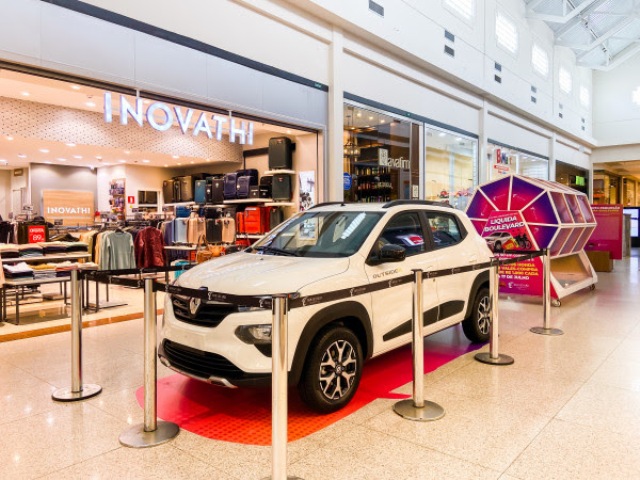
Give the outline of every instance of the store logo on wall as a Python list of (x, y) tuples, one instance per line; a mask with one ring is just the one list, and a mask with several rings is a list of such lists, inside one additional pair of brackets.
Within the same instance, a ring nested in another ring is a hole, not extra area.
[(379, 166), (386, 167), (390, 167), (402, 169), (410, 169), (410, 160), (402, 157), (395, 159), (389, 157), (389, 153), (387, 149), (379, 148), (378, 151), (378, 162)]
[[(147, 123), (156, 130), (161, 132), (169, 130), (172, 126), (177, 125), (184, 135), (190, 132), (195, 137), (203, 133), (210, 139), (222, 140), (223, 131), (226, 125), (229, 132), (229, 141), (235, 143), (253, 145), (254, 127), (253, 122), (235, 120), (231, 115), (223, 116), (177, 106), (172, 107), (162, 102), (154, 102), (146, 106), (141, 98), (136, 98), (133, 105), (124, 94), (119, 96), (119, 106), (120, 124), (127, 125), (131, 119), (142, 128), (145, 117)], [(104, 92), (104, 118), (107, 123), (113, 123), (113, 100), (111, 92)], [(160, 114), (157, 118), (156, 113)]]

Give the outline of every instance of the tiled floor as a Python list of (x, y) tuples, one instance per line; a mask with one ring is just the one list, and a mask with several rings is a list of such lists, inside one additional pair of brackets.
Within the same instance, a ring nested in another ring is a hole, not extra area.
[[(640, 479), (640, 315), (639, 260), (637, 256), (617, 262), (613, 273), (601, 273), (596, 291), (585, 290), (563, 300), (562, 307), (552, 309), (552, 325), (565, 331), (564, 336), (550, 337), (531, 334), (528, 328), (542, 324), (541, 306), (531, 299), (500, 298), (501, 328), (500, 351), (516, 358), (514, 366), (494, 367), (475, 362), (472, 352), (425, 376), (425, 397), (445, 407), (446, 417), (435, 422), (417, 423), (401, 419), (391, 409), (394, 400), (379, 400), (320, 432), (289, 444), (289, 474), (308, 480), (545, 479)], [(70, 385), (68, 333), (0, 343), (0, 479), (145, 479), (260, 479), (271, 475), (271, 448), (228, 443), (202, 438), (184, 430), (168, 445), (140, 450), (121, 447), (117, 438), (130, 425), (142, 422), (142, 412), (133, 394), (142, 383), (142, 323), (141, 319), (84, 329), (84, 381), (99, 383), (105, 391), (96, 398), (73, 404), (61, 404), (50, 401), (51, 390)], [(412, 386), (408, 383), (400, 391), (410, 394)], [(171, 373), (160, 365), (159, 377)]]

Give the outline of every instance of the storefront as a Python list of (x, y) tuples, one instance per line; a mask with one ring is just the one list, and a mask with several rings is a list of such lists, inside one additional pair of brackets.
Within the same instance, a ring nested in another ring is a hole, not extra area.
[[(108, 220), (130, 220), (143, 214), (145, 218), (174, 213), (177, 205), (204, 205), (210, 203), (196, 188), (204, 188), (195, 181), (243, 170), (256, 170), (258, 184), (261, 178), (286, 175), (287, 190), (275, 200), (265, 194), (262, 198), (228, 199), (236, 212), (247, 205), (271, 205), (282, 209), (285, 217), (300, 209), (302, 197), (306, 207), (319, 201), (317, 185), (321, 168), (322, 133), (314, 129), (277, 122), (231, 110), (103, 85), (97, 86), (83, 79), (73, 82), (52, 79), (49, 71), (40, 76), (24, 73), (17, 68), (0, 70), (0, 101), (3, 113), (0, 119), (0, 139), (1, 179), (15, 195), (2, 201), (0, 214), (3, 218), (44, 216), (48, 222), (71, 226), (91, 225), (96, 215)], [(271, 169), (269, 157), (270, 139), (287, 139), (291, 153), (291, 162)], [(166, 181), (186, 177), (185, 191), (180, 195), (168, 193)]]
[(474, 137), (442, 128), (425, 125), (425, 199), (436, 201), (445, 201), (456, 208), (464, 210), (478, 182), (478, 139)]
[[(344, 132), (343, 139), (345, 200), (351, 202), (369, 202), (405, 199), (422, 199), (447, 203), (459, 209), (464, 209), (478, 181), (478, 138), (470, 134), (448, 129), (444, 126), (435, 126), (406, 117), (352, 103), (345, 103), (344, 108)], [(423, 154), (419, 145), (424, 145)]]
[(377, 202), (404, 199), (419, 199), (419, 160), (420, 156), (418, 147), (419, 133), (419, 125), (399, 116), (354, 104), (344, 104), (344, 190), (345, 200), (349, 202)]
[(489, 140), (487, 151), (487, 168), (490, 180), (496, 179), (502, 176), (512, 174), (517, 174), (533, 178), (545, 180), (549, 180), (549, 158), (536, 153), (498, 142), (494, 140)]
[(568, 186), (588, 195), (589, 193), (589, 171), (567, 163), (557, 160), (555, 164), (556, 176), (555, 181), (564, 185)]

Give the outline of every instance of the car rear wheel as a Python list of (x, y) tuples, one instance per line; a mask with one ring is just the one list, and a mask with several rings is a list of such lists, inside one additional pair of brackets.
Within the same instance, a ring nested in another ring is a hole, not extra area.
[(469, 316), (462, 323), (463, 330), (466, 337), (471, 341), (475, 343), (483, 343), (488, 341), (490, 336), (491, 316), (491, 300), (488, 287), (481, 287), (476, 294), (471, 312)]
[(311, 408), (321, 413), (328, 413), (336, 411), (344, 407), (353, 397), (358, 387), (362, 373), (363, 355), (359, 340), (351, 330), (341, 326), (334, 326), (320, 332), (314, 340), (310, 349), (298, 388), (302, 400)]

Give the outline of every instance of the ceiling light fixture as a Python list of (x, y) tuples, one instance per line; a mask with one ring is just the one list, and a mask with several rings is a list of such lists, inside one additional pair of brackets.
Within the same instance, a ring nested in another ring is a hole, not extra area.
[(143, 159), (142, 162), (145, 163), (150, 163), (150, 160), (148, 159)]
[(81, 86), (77, 85), (73, 85), (70, 87), (74, 90), (80, 90), (81, 88)]
[(181, 158), (177, 155), (173, 155), (172, 158), (177, 159)]
[(121, 160), (117, 160), (121, 163), (125, 163), (128, 161), (124, 159), (119, 159)]
[(21, 92), (21, 95), (26, 97), (30, 96), (30, 92), (26, 91), (22, 91), (24, 92)]
[(66, 146), (71, 147), (75, 147), (76, 145), (75, 143), (71, 142), (67, 143), (66, 142)]
[(128, 155), (131, 153), (130, 150), (124, 150), (124, 152), (127, 156)]
[(49, 153), (49, 149), (43, 148), (42, 148), (38, 150), (42, 153)]
[(12, 141), (14, 138), (11, 136), (6, 136), (6, 140), (8, 141)]
[(182, 163), (180, 162), (178, 162), (177, 165), (182, 165)]
[(68, 160), (65, 158), (57, 158), (58, 161), (62, 162), (66, 162)]
[(20, 158), (27, 158), (27, 155), (22, 153), (19, 153), (17, 156)]
[(85, 105), (92, 108), (96, 106), (96, 103), (92, 101), (87, 101), (89, 102), (85, 102)]
[(73, 158), (77, 159), (81, 159), (84, 157), (81, 155), (73, 155)]

